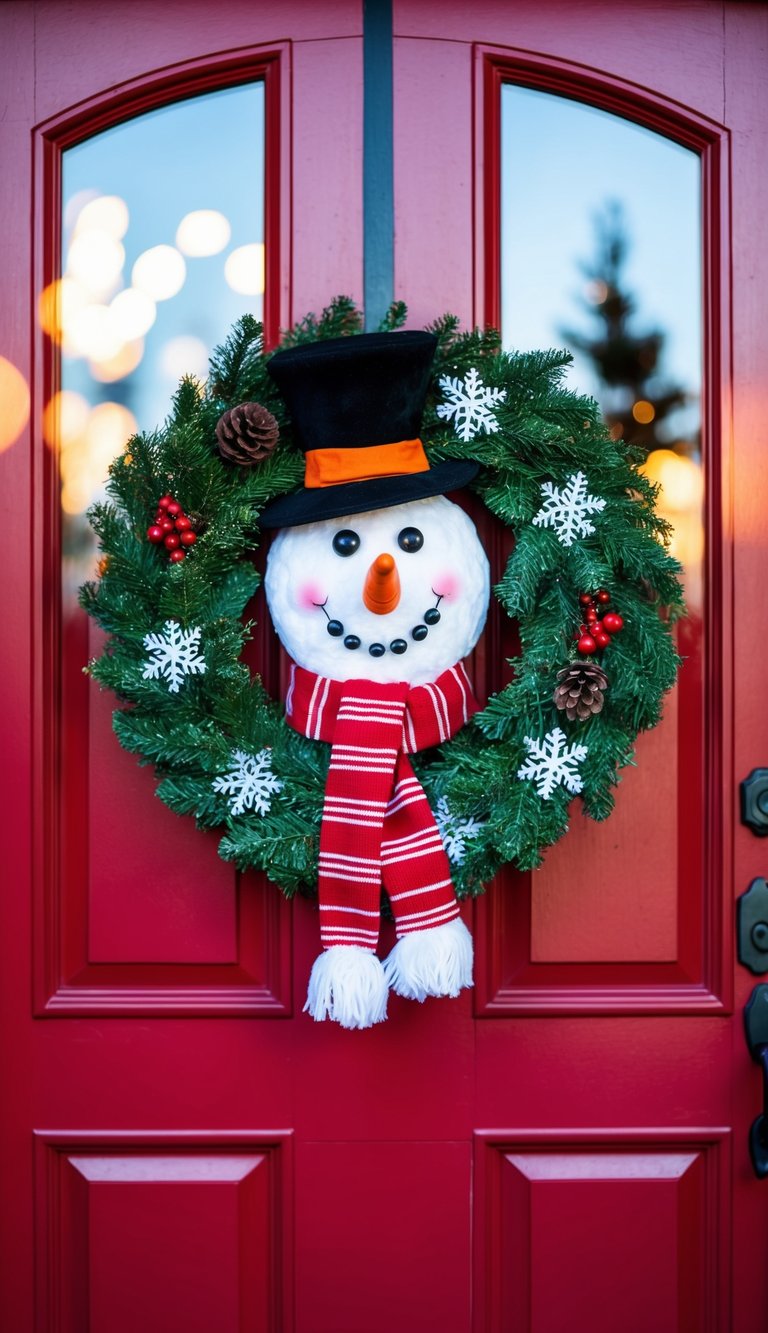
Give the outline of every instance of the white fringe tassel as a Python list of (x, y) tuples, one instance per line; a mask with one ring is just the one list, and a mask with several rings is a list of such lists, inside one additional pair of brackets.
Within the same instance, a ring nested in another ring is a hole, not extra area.
[(397, 943), (383, 964), (384, 972), (388, 984), (398, 995), (423, 1002), (427, 996), (457, 996), (462, 988), (472, 987), (473, 944), (471, 935), (461, 919), (457, 918), (443, 925), (406, 934)]
[(303, 1009), (316, 1021), (324, 1021), (327, 1017), (348, 1029), (364, 1029), (386, 1019), (388, 988), (382, 964), (377, 956), (358, 946), (334, 945), (325, 950), (315, 960), (310, 977), (307, 1000)]

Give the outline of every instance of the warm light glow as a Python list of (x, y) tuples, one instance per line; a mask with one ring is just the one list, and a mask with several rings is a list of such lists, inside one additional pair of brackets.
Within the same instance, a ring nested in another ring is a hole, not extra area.
[(209, 353), (204, 343), (198, 338), (186, 334), (171, 339), (163, 347), (160, 354), (160, 364), (165, 375), (175, 384), (185, 375), (203, 379), (207, 374)]
[(133, 372), (141, 362), (144, 352), (144, 340), (140, 338), (135, 340), (124, 343), (114, 356), (89, 360), (89, 370), (94, 379), (103, 383), (111, 383), (125, 378)]
[(77, 215), (75, 226), (75, 231), (95, 230), (104, 233), (116, 240), (121, 240), (129, 226), (129, 211), (126, 203), (121, 197), (114, 195), (99, 195), (85, 203)]
[(15, 365), (4, 357), (0, 355), (0, 451), (9, 447), (15, 442), (28, 421), (30, 408), (30, 395), (28, 386), (24, 377)]
[(632, 411), (632, 416), (639, 424), (648, 424), (654, 420), (656, 414), (655, 409), (651, 403), (646, 400), (638, 400), (633, 404)]
[(105, 402), (97, 405), (91, 412), (84, 431), (61, 450), (60, 463), (62, 482), (61, 504), (65, 513), (75, 515), (84, 512), (93, 501), (103, 486), (109, 466), (123, 450), (127, 439), (137, 431), (137, 424), (131, 412), (119, 403)]
[[(703, 496), (703, 476), (701, 466), (688, 457), (679, 455), (669, 449), (658, 449), (651, 452), (641, 468), (642, 473), (661, 486), (659, 509), (666, 516), (672, 517), (684, 513), (700, 513)], [(675, 527), (678, 521), (674, 517)]]
[(42, 427), (44, 439), (49, 446), (59, 445), (62, 450), (70, 445), (83, 434), (90, 414), (90, 406), (81, 394), (71, 390), (62, 390), (54, 395), (46, 405), (43, 412)]
[(608, 286), (604, 280), (595, 280), (587, 284), (585, 291), (586, 298), (591, 303), (596, 305), (604, 303), (608, 295)]
[(185, 215), (178, 227), (176, 235), (176, 244), (183, 253), (191, 257), (203, 257), (219, 253), (228, 244), (231, 233), (230, 223), (221, 212), (214, 210), (196, 210)]
[(231, 252), (225, 263), (225, 277), (228, 284), (235, 292), (245, 295), (258, 295), (264, 292), (264, 244), (254, 243), (239, 247)]
[(69, 344), (77, 355), (89, 357), (95, 360), (108, 359), (117, 355), (122, 346), (122, 340), (115, 327), (109, 308), (101, 304), (92, 304), (75, 311), (65, 325), (65, 330)]
[(51, 338), (64, 343), (67, 351), (67, 327), (75, 313), (83, 309), (88, 303), (88, 296), (82, 285), (70, 277), (65, 277), (60, 280), (52, 282), (42, 291), (38, 300), (38, 317), (41, 327)]
[(77, 232), (69, 248), (66, 267), (69, 274), (80, 282), (93, 296), (106, 295), (113, 289), (120, 276), (125, 260), (125, 249), (118, 240), (101, 230), (89, 229)]
[(678, 513), (673, 518), (674, 527), (668, 549), (671, 555), (681, 563), (689, 577), (700, 567), (704, 551), (704, 529), (700, 517), (695, 513)]
[(145, 292), (132, 287), (118, 293), (110, 303), (109, 308), (115, 330), (126, 341), (143, 337), (156, 320), (156, 306), (154, 300)]
[(186, 277), (186, 266), (183, 257), (175, 247), (163, 244), (155, 246), (143, 252), (135, 262), (132, 272), (132, 285), (157, 301), (168, 299), (176, 295), (183, 285)]

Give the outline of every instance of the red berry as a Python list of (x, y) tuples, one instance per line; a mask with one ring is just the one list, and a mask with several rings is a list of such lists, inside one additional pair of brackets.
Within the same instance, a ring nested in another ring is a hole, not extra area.
[(597, 612), (594, 608), (590, 607), (587, 611), (586, 616), (588, 622), (595, 622), (597, 619)]
[(172, 532), (174, 528), (174, 524), (172, 520), (166, 517), (161, 521), (160, 525), (159, 525), (164, 533), (168, 533)]
[(595, 633), (594, 637), (598, 648), (603, 649), (610, 645), (611, 640), (609, 634), (599, 630)]
[(170, 551), (169, 561), (172, 563), (179, 563), (185, 559), (185, 553), (181, 548)]
[(582, 593), (579, 597), (579, 601), (582, 606), (588, 606), (592, 603), (592, 598), (591, 594), (587, 593)]
[(175, 526), (177, 531), (181, 532), (191, 528), (191, 520), (186, 515), (182, 513), (175, 520)]
[(577, 646), (577, 651), (583, 655), (587, 655), (593, 653), (597, 647), (595, 639), (590, 634), (583, 634), (579, 640)]
[(165, 547), (169, 550), (173, 550), (179, 547), (180, 543), (180, 539), (178, 535), (172, 532), (165, 536), (164, 541)]
[(160, 498), (158, 502), (158, 510), (166, 510), (171, 502), (172, 504), (172, 496), (168, 494)]
[(181, 532), (179, 539), (183, 547), (191, 547), (196, 543), (197, 537), (193, 531), (189, 530), (186, 530)]
[(149, 541), (156, 544), (162, 542), (164, 534), (163, 531), (159, 526), (153, 525), (148, 528), (147, 535)]
[(182, 506), (177, 502), (172, 500), (166, 507), (166, 510), (169, 516), (174, 518), (182, 513)]
[(598, 602), (604, 605), (610, 602), (610, 595), (608, 591), (604, 589), (601, 589), (597, 592), (596, 597)]
[(612, 634), (617, 633), (623, 628), (623, 620), (621, 616), (615, 613), (609, 612), (604, 616), (603, 623), (603, 627), (605, 631)]

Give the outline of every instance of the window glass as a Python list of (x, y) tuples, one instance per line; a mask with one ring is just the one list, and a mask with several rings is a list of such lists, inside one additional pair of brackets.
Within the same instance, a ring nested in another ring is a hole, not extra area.
[(687, 601), (692, 612), (700, 611), (703, 544), (703, 496), (700, 447), (702, 308), (701, 280), (700, 161), (696, 153), (622, 118), (563, 97), (507, 84), (502, 88), (502, 332), (505, 346), (513, 348), (567, 347), (575, 356), (568, 384), (597, 398), (613, 432), (647, 449), (646, 470), (662, 484), (661, 509), (675, 526), (672, 550), (684, 564)]
[(264, 283), (264, 86), (258, 82), (181, 101), (122, 123), (67, 150), (63, 159), (62, 275), (40, 298), (40, 320), (61, 344), (61, 389), (45, 409), (45, 438), (60, 449), (62, 528), (66, 605), (93, 570), (93, 543), (84, 511), (102, 494), (108, 466), (135, 430), (154, 429), (168, 414), (171, 396), (183, 373), (205, 378), (209, 353), (243, 312), (262, 316)]

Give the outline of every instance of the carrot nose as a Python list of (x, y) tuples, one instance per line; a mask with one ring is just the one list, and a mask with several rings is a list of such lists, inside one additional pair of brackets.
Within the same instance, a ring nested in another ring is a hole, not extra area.
[(363, 600), (366, 607), (376, 614), (385, 615), (394, 610), (398, 604), (401, 596), (400, 580), (394, 557), (386, 552), (376, 556), (366, 575), (363, 592)]

